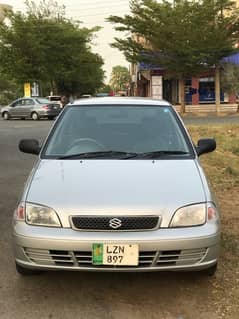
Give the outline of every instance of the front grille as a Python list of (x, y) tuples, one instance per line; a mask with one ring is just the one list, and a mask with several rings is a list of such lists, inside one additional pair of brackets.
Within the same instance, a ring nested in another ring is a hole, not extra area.
[(80, 230), (91, 231), (128, 231), (133, 230), (131, 231), (153, 230), (158, 228), (160, 220), (159, 216), (74, 216), (70, 218), (74, 229)]
[(26, 255), (31, 262), (39, 265), (52, 266), (74, 267), (87, 268), (137, 268), (154, 267), (158, 269), (162, 268), (166, 268), (172, 266), (189, 266), (194, 264), (199, 263), (203, 260), (207, 253), (207, 248), (192, 249), (184, 250), (176, 250), (154, 251), (139, 251), (139, 262), (138, 266), (120, 266), (94, 265), (92, 262), (92, 251), (76, 251), (54, 250), (46, 250), (29, 248), (25, 248), (24, 251)]

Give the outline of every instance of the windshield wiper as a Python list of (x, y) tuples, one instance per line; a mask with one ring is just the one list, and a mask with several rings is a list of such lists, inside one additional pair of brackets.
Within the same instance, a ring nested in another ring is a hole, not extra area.
[(59, 156), (58, 159), (84, 159), (103, 158), (108, 158), (127, 159), (133, 157), (135, 157), (139, 154), (135, 153), (119, 151), (114, 151), (110, 150), (112, 151), (104, 151), (88, 152), (73, 154)]
[(58, 159), (84, 159), (105, 158), (110, 158), (110, 159), (114, 158), (118, 159), (122, 159), (141, 158), (139, 159), (146, 158), (155, 158), (164, 156), (183, 155), (189, 154), (188, 152), (182, 151), (173, 151), (163, 150), (150, 152), (138, 153), (119, 151), (114, 151), (110, 150), (112, 151), (104, 151), (88, 152), (72, 154), (60, 156), (59, 155)]
[(143, 153), (139, 153), (137, 154), (137, 158), (155, 158), (165, 156), (181, 155), (185, 155), (190, 153), (189, 152), (183, 151), (174, 151), (162, 150), (158, 150), (160, 151), (147, 152)]

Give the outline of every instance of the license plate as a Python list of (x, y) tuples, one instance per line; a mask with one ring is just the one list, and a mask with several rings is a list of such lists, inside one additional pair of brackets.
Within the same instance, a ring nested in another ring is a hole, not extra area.
[(114, 265), (121, 266), (136, 266), (138, 265), (139, 253), (139, 249), (138, 245), (132, 244), (108, 244), (94, 243), (92, 249), (93, 247), (93, 264), (96, 265), (109, 265), (116, 266)]

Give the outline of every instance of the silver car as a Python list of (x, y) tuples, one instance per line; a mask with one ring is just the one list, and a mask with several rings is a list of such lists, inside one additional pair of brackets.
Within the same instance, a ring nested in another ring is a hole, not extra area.
[(12, 118), (18, 118), (23, 119), (30, 118), (34, 120), (38, 120), (41, 118), (47, 118), (51, 120), (58, 116), (61, 111), (61, 107), (60, 107), (59, 103), (52, 103), (49, 99), (37, 97), (37, 98), (30, 97), (28, 98), (21, 98), (16, 100), (9, 105), (1, 109), (1, 115), (3, 119), (8, 120)]
[(42, 146), (34, 139), (20, 141), (19, 147), (22, 152), (38, 155), (38, 160), (28, 179), (22, 196), (15, 210), (13, 222), (13, 236), (17, 271), (21, 274), (25, 275), (47, 270), (136, 271), (199, 271), (211, 275), (215, 272), (219, 255), (220, 235), (220, 222), (218, 208), (199, 161), (199, 155), (213, 151), (217, 147), (214, 139), (201, 139), (194, 145), (178, 114), (168, 102), (146, 99), (110, 97), (104, 98), (81, 99), (66, 107), (57, 119), (46, 140)]

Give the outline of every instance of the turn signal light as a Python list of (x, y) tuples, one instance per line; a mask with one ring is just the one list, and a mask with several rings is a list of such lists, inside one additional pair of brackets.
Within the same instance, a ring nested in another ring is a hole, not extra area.
[(215, 208), (211, 206), (209, 207), (208, 208), (208, 220), (212, 220), (217, 218), (218, 214), (217, 216), (217, 212)]
[(21, 205), (19, 205), (16, 210), (16, 219), (19, 220), (25, 220), (25, 207)]

